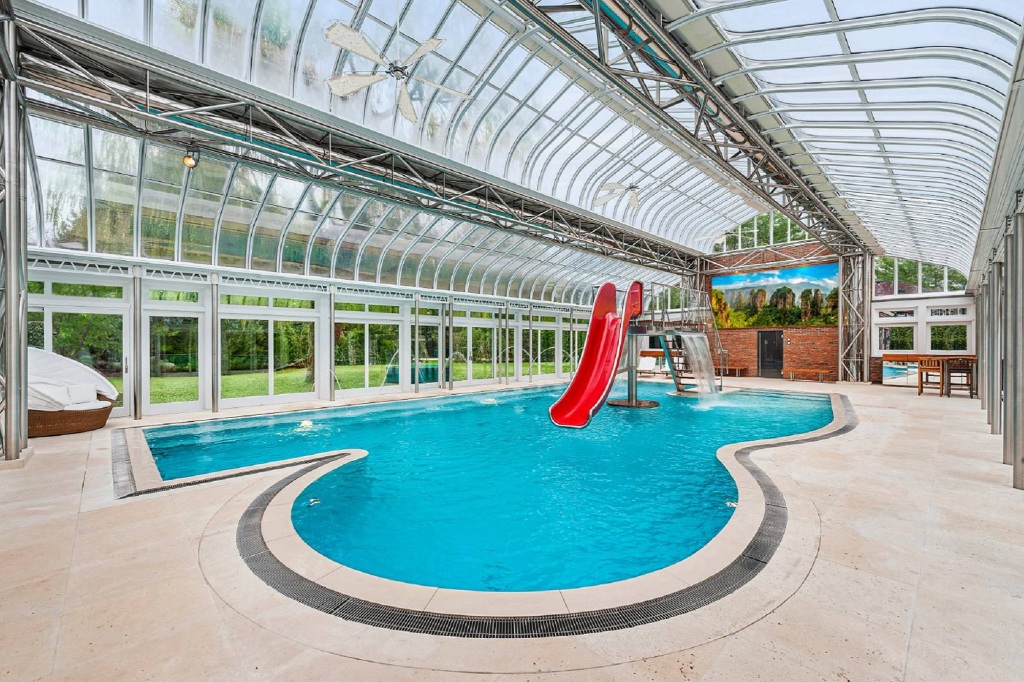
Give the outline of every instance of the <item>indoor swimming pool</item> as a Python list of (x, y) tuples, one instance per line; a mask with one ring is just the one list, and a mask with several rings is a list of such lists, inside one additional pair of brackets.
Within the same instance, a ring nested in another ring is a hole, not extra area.
[(659, 400), (662, 406), (652, 410), (603, 409), (586, 430), (569, 430), (552, 427), (546, 411), (561, 389), (516, 390), (353, 408), (343, 408), (146, 429), (146, 436), (161, 474), (167, 480), (346, 448), (366, 449), (370, 455), (329, 472), (303, 490), (293, 506), (292, 519), (299, 536), (322, 555), (362, 572), (407, 583), (468, 590), (527, 591), (584, 587), (642, 575), (680, 561), (703, 547), (729, 521), (738, 497), (734, 481), (715, 455), (719, 447), (730, 443), (793, 435), (826, 426), (833, 418), (830, 396), (740, 391), (704, 399), (665, 396), (665, 384), (641, 382), (640, 397)]

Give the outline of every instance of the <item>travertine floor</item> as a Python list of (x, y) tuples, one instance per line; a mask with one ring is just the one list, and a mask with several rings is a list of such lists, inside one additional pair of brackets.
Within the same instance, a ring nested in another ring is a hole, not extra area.
[[(228, 515), (225, 502), (282, 476), (278, 471), (118, 501), (112, 498), (109, 431), (36, 441), (37, 453), (23, 469), (0, 471), (0, 678), (22, 680), (471, 680), (1019, 680), (1024, 662), (1024, 492), (1011, 489), (1009, 468), (1001, 464), (1000, 439), (989, 434), (978, 400), (917, 395), (908, 389), (730, 379), (730, 385), (844, 392), (849, 396), (862, 423), (855, 431), (831, 440), (758, 452), (753, 459), (796, 483), (801, 497), (812, 502), (820, 520), (820, 539), (808, 574), (792, 596), (752, 624), (691, 649), (621, 664), (642, 634), (625, 631), (588, 637), (517, 641), (461, 640), (474, 673), (436, 671), (434, 652), (462, 644), (415, 635), (368, 641), (360, 658), (339, 656), (260, 626), (221, 599), (201, 571), (199, 543), (212, 519)], [(531, 651), (537, 659), (557, 659), (564, 672), (487, 674), (489, 668), (533, 670)], [(383, 665), (369, 660), (385, 641), (394, 641), (407, 665)], [(736, 609), (757, 600), (761, 576), (728, 598)], [(716, 627), (713, 607), (678, 625)]]

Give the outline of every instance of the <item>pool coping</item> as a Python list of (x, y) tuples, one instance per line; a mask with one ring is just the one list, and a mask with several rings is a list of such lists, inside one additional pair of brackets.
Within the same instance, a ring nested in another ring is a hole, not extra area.
[(527, 638), (591, 634), (640, 626), (692, 612), (731, 594), (760, 574), (781, 545), (789, 520), (789, 510), (781, 490), (751, 458), (754, 451), (814, 442), (848, 433), (860, 423), (847, 397), (830, 392), (834, 420), (817, 430), (782, 438), (729, 444), (719, 449), (717, 456), (735, 480), (739, 494), (736, 510), (728, 523), (706, 546), (687, 559), (652, 573), (599, 586), (551, 591), (494, 593), (427, 587), (398, 582), (355, 571), (317, 553), (294, 532), (290, 510), (298, 496), (313, 480), (364, 455), (356, 452), (326, 457), (280, 479), (257, 496), (241, 514), (234, 531), (236, 553), (259, 580), (287, 598), (321, 612), (354, 623), (407, 632), (463, 638)]
[[(304, 465), (314, 462), (322, 462), (354, 450), (344, 449), (315, 453), (298, 457), (173, 479), (164, 479), (161, 475), (144, 434), (145, 429), (255, 418), (268, 415), (262, 412), (225, 415), (205, 412), (198, 415), (193, 413), (156, 415), (152, 416), (158, 422), (111, 429), (111, 469), (115, 499), (121, 499)], [(435, 392), (387, 394), (352, 396), (343, 401), (311, 406), (307, 404), (274, 406), (273, 416), (359, 407), (390, 406), (423, 400), (464, 397), (483, 393), (547, 389), (568, 383), (567, 377), (509, 384), (464, 386), (453, 392), (442, 389)]]

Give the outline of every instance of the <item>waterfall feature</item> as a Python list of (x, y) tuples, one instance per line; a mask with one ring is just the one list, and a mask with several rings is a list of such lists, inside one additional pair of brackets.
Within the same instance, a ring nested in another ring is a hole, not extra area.
[(689, 367), (695, 378), (698, 393), (703, 394), (717, 393), (719, 389), (716, 380), (710, 346), (706, 335), (698, 332), (683, 332), (679, 334), (687, 357)]

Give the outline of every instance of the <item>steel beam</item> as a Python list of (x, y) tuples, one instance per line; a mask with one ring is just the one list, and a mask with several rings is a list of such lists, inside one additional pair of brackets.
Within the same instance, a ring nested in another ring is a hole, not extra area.
[[(9, 460), (20, 459), (27, 445), (27, 314), (26, 201), (27, 193), (24, 145), (24, 112), (19, 84), (9, 75), (3, 83), (3, 171), (4, 189), (2, 238), (3, 242), (2, 351), (4, 428), (3, 439), (4, 459)], [(9, 20), (3, 23), (4, 50), (11, 64), (17, 64), (17, 31), (13, 22)]]
[[(661, 19), (653, 16), (648, 8), (630, 0), (623, 0), (613, 6), (580, 0), (587, 9), (600, 7), (600, 14), (606, 26), (627, 48), (639, 42), (650, 43), (636, 53), (649, 69), (630, 73), (630, 78), (643, 80), (652, 73), (678, 81), (664, 86), (672, 94), (669, 103), (674, 104), (685, 101), (691, 105), (696, 119), (692, 129), (666, 111), (666, 103), (661, 98), (662, 88), (658, 87), (653, 98), (648, 88), (637, 89), (620, 69), (610, 69), (595, 52), (529, 0), (510, 0), (507, 4), (528, 21), (537, 24), (564, 50), (583, 62), (585, 66), (613, 85), (631, 103), (679, 136), (704, 157), (713, 162), (716, 172), (729, 182), (740, 185), (771, 208), (787, 214), (806, 230), (838, 253), (862, 252), (869, 248), (796, 171), (786, 161), (759, 129), (744, 116), (725, 91), (713, 81), (704, 68), (664, 27)], [(745, 160), (745, 170), (736, 167), (739, 160)]]

